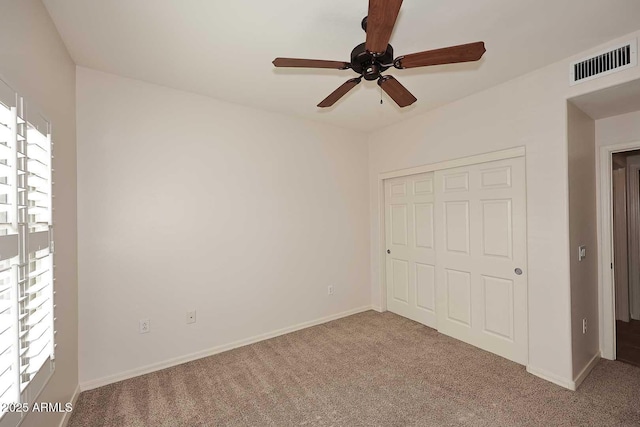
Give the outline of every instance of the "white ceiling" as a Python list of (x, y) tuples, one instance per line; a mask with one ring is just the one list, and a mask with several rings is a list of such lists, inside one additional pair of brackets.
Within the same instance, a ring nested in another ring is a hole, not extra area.
[(375, 82), (363, 82), (331, 109), (321, 110), (315, 105), (346, 80), (356, 76), (351, 70), (274, 69), (271, 62), (277, 56), (349, 61), (350, 50), (366, 38), (359, 25), (367, 10), (367, 0), (325, 0), (319, 1), (275, 0), (43, 0), (74, 60), (79, 65), (263, 109), (285, 113), (359, 130), (374, 130), (482, 90), (640, 28), (640, 0), (405, 0), (391, 42), (397, 55), (481, 40), (486, 42), (487, 52), (481, 62), (406, 70), (389, 70), (419, 99), (415, 105), (401, 110), (388, 98), (380, 105), (380, 91)]

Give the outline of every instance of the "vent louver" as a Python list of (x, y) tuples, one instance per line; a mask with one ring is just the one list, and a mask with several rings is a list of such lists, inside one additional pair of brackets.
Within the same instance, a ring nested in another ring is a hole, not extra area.
[(606, 51), (572, 63), (570, 74), (570, 84), (573, 85), (597, 78), (632, 67), (637, 65), (637, 43), (635, 39), (634, 41), (630, 42)]

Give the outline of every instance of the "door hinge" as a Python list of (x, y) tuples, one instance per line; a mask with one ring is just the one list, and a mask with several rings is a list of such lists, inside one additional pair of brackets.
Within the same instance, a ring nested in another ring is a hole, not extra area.
[(615, 268), (613, 267), (613, 263), (611, 263), (611, 269)]

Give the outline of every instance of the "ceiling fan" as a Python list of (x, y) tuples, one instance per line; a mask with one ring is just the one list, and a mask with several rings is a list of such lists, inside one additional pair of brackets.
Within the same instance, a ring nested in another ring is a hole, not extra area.
[(323, 108), (331, 106), (362, 81), (362, 77), (366, 80), (378, 80), (378, 85), (401, 107), (409, 106), (417, 100), (403, 85), (392, 76), (381, 74), (392, 66), (398, 69), (403, 69), (475, 61), (479, 60), (485, 52), (484, 42), (477, 42), (400, 56), (394, 59), (393, 47), (388, 43), (402, 4), (402, 0), (369, 0), (369, 6), (368, 15), (362, 21), (362, 27), (366, 34), (366, 42), (355, 47), (351, 54), (351, 62), (332, 61), (289, 58), (276, 58), (272, 63), (277, 67), (323, 68), (344, 70), (351, 69), (361, 76), (348, 80), (321, 102), (317, 106)]

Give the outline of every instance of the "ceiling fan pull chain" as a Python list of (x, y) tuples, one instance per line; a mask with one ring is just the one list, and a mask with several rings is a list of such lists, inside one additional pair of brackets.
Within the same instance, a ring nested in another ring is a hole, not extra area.
[(383, 104), (383, 100), (382, 87), (380, 86), (380, 102), (381, 106)]

